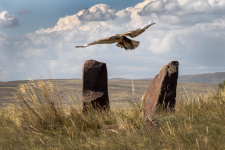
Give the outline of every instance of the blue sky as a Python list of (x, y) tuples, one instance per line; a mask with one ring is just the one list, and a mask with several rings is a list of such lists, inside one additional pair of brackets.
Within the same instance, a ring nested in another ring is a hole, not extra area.
[[(114, 1), (106, 0), (40, 0), (36, 1), (32, 0), (18, 0), (20, 1), (12, 0), (0, 0), (0, 10), (1, 12), (6, 10), (7, 11), (16, 16), (19, 20), (20, 27), (18, 28), (4, 29), (0, 29), (6, 33), (11, 35), (16, 34), (25, 34), (33, 32), (41, 28), (48, 28), (54, 26), (57, 22), (59, 18), (75, 14), (80, 11), (80, 10), (89, 8), (94, 5), (97, 4), (103, 3), (111, 6), (112, 9), (118, 10), (123, 9), (127, 7), (133, 6), (137, 3), (142, 1), (140, 0), (112, 0)], [(27, 12), (23, 14), (19, 14), (20, 11), (25, 11)]]
[[(21, 80), (43, 78), (48, 78), (48, 70), (52, 73), (53, 78), (58, 78), (65, 79), (82, 77), (82, 65), (86, 59), (93, 59), (107, 63), (109, 78), (150, 78), (155, 76), (160, 70), (162, 66), (167, 64), (171, 61), (176, 60), (180, 62), (180, 67), (179, 74), (195, 74), (219, 72), (225, 72), (225, 38), (224, 34), (225, 26), (225, 0), (121, 0), (91, 0), (86, 1), (74, 0), (41, 0), (37, 1), (23, 0), (18, 1), (14, 0), (0, 0), (0, 81)], [(140, 46), (134, 50), (129, 51), (116, 47), (115, 44), (107, 45), (96, 45), (81, 49), (73, 48), (77, 45), (82, 45), (106, 37), (138, 28), (143, 27), (153, 22), (157, 23), (145, 32), (134, 39), (140, 41)]]

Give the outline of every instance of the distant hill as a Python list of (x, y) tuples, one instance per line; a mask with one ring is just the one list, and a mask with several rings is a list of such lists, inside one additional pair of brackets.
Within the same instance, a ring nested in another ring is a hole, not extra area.
[[(215, 72), (217, 73), (212, 73), (198, 74), (184, 75), (180, 75), (178, 79), (178, 82), (195, 83), (204, 83), (217, 84), (223, 82), (225, 79), (225, 72)], [(13, 81), (10, 81), (6, 82), (0, 81), (0, 86), (5, 84), (10, 85), (16, 85), (20, 83), (26, 83), (30, 81), (28, 80), (17, 80)], [(118, 78), (109, 78), (109, 80), (153, 80), (154, 78), (154, 77), (152, 78), (146, 78), (136, 79)], [(72, 78), (70, 79), (43, 79), (46, 80), (60, 80), (64, 81), (71, 80), (82, 80), (77, 78)]]
[(179, 82), (185, 82), (200, 83), (213, 83), (217, 84), (223, 82), (225, 79), (225, 72), (218, 72), (214, 73), (201, 74), (191, 75), (183, 75), (179, 76), (178, 81)]

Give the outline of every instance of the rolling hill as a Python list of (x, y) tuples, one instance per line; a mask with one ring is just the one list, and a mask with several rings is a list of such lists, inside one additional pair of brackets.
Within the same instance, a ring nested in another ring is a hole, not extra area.
[(215, 73), (209, 73), (203, 74), (187, 75), (183, 75), (179, 76), (178, 81), (179, 82), (184, 82), (199, 83), (212, 83), (217, 84), (223, 82), (225, 79), (225, 72), (217, 72)]

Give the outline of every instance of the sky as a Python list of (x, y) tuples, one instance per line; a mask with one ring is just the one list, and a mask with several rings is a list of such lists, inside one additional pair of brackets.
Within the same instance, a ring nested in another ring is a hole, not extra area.
[[(85, 60), (93, 59), (107, 64), (108, 78), (131, 78), (129, 79), (151, 78), (158, 74), (163, 65), (165, 65), (174, 60), (179, 61), (179, 75), (210, 73), (219, 72), (225, 72), (225, 0), (122, 0), (116, 0), (112, 1), (106, 0), (42, 0), (37, 1), (23, 0), (18, 1), (14, 0), (0, 0), (0, 81), (25, 80), (29, 79), (52, 78), (61, 79), (82, 78), (82, 66)], [(95, 45), (85, 48), (75, 48), (75, 46), (87, 44), (96, 40), (143, 27), (153, 22), (157, 24), (152, 26), (146, 31), (133, 40), (141, 41), (139, 47), (134, 50), (127, 51), (115, 46), (117, 44), (108, 44)]]

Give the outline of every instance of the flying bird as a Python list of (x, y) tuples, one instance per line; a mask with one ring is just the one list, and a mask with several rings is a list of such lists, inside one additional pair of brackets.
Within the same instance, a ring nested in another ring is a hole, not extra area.
[(126, 37), (127, 36), (131, 37), (132, 38), (133, 38), (141, 34), (142, 33), (152, 25), (156, 24), (154, 23), (152, 23), (146, 26), (147, 27), (137, 29), (135, 30), (129, 31), (125, 33), (121, 34), (117, 34), (113, 36), (106, 38), (100, 39), (98, 40), (83, 46), (76, 46), (76, 48), (84, 48), (92, 45), (101, 44), (110, 44), (115, 43), (117, 42), (116, 46), (120, 47), (126, 49), (124, 50), (134, 49), (139, 46), (140, 42), (138, 41), (132, 40)]

